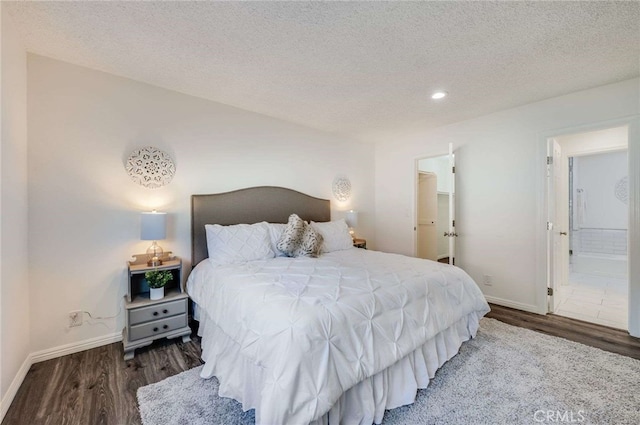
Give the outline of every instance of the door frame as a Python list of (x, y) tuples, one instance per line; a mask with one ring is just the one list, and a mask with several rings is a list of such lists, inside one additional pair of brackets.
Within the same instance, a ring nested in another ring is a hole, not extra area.
[(632, 115), (621, 118), (583, 125), (553, 130), (539, 135), (538, 152), (536, 156), (538, 175), (537, 181), (538, 207), (537, 217), (538, 229), (536, 243), (536, 303), (539, 314), (547, 314), (548, 301), (547, 290), (547, 239), (548, 235), (547, 226), (548, 197), (547, 182), (547, 167), (546, 163), (548, 139), (565, 135), (602, 130), (615, 127), (628, 126), (629, 206), (628, 252), (629, 306), (628, 328), (631, 335), (640, 338), (640, 115)]
[[(570, 231), (569, 226), (568, 159), (563, 148), (555, 138), (550, 138), (547, 142), (548, 147), (547, 155), (552, 161), (547, 160), (547, 204), (549, 208), (547, 219), (547, 287), (552, 290), (552, 294), (547, 297), (547, 312), (553, 313), (559, 303), (559, 290), (561, 285), (568, 283), (569, 267), (569, 242), (568, 235)], [(558, 187), (557, 180), (561, 182)]]

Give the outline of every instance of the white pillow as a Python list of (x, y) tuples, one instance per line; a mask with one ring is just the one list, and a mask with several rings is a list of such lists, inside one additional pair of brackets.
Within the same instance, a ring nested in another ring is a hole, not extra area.
[(218, 265), (241, 263), (249, 261), (273, 258), (275, 255), (271, 247), (268, 227), (266, 222), (252, 224), (241, 224), (225, 226), (216, 224), (210, 225), (205, 225), (208, 252), (210, 260)]
[(316, 231), (321, 235), (323, 239), (322, 252), (326, 253), (353, 248), (353, 240), (351, 236), (347, 225), (344, 219), (327, 222), (312, 222), (311, 224)]
[(281, 251), (276, 247), (284, 231), (288, 224), (280, 223), (266, 223), (269, 230), (269, 234), (270, 238), (271, 248), (274, 253), (276, 257), (282, 257), (287, 255)]

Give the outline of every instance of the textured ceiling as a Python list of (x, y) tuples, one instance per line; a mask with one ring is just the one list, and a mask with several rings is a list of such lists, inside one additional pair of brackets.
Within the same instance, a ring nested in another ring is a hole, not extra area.
[[(393, 141), (421, 130), (584, 89), (636, 77), (640, 74), (640, 2), (94, 2), (3, 2), (3, 8), (11, 14), (31, 52), (126, 77), (366, 141)], [(451, 95), (444, 101), (433, 102), (428, 95), (437, 88), (447, 90)]]

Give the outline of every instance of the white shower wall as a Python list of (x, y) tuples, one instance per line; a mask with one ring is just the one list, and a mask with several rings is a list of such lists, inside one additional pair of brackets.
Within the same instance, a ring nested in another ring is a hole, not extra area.
[[(571, 242), (572, 255), (571, 260), (573, 272), (618, 277), (627, 277), (628, 204), (616, 196), (616, 185), (627, 176), (628, 170), (627, 151), (620, 151), (575, 157), (573, 161), (573, 226)], [(585, 201), (582, 206), (578, 195), (578, 190), (582, 191), (581, 195)]]
[(627, 230), (603, 229), (582, 229), (574, 232), (573, 241), (573, 254), (571, 257), (572, 271), (578, 273), (584, 273), (593, 275), (606, 276), (621, 278), (627, 278)]
[[(615, 188), (617, 183), (628, 175), (628, 168), (627, 151), (621, 151), (573, 157), (573, 206), (574, 230), (581, 229), (607, 229), (628, 230), (628, 204), (615, 197)], [(577, 189), (582, 189), (586, 202), (586, 209), (583, 222), (578, 221), (578, 198)]]
[(578, 252), (613, 255), (627, 255), (627, 229), (597, 229), (585, 228), (574, 232), (573, 243), (573, 248), (574, 253)]

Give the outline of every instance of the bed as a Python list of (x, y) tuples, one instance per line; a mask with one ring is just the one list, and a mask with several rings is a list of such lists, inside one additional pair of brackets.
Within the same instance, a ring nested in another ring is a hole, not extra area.
[[(292, 213), (309, 222), (326, 223), (324, 229), (334, 229), (341, 224), (330, 221), (330, 202), (284, 188), (258, 187), (220, 194), (192, 196), (192, 270), (187, 283), (188, 291), (195, 305), (195, 315), (199, 322), (198, 334), (202, 337), (203, 378), (217, 377), (220, 382), (219, 395), (239, 400), (245, 410), (255, 408), (256, 424), (368, 424), (381, 423), (385, 410), (413, 403), (418, 388), (425, 388), (439, 367), (456, 354), (463, 342), (475, 336), (481, 317), (490, 310), (476, 283), (463, 271), (457, 267), (425, 260), (344, 246), (315, 258), (272, 256), (250, 250), (265, 244), (263, 235), (266, 228), (272, 247), (274, 242), (273, 229), (285, 226), (266, 223), (286, 223)], [(207, 233), (213, 226), (225, 235), (232, 229), (244, 229), (208, 258)], [(236, 245), (251, 251), (247, 261), (220, 261), (225, 255), (236, 256)], [(251, 227), (250, 232), (261, 235), (257, 243), (245, 231)], [(334, 242), (332, 234), (324, 233), (326, 246)]]

